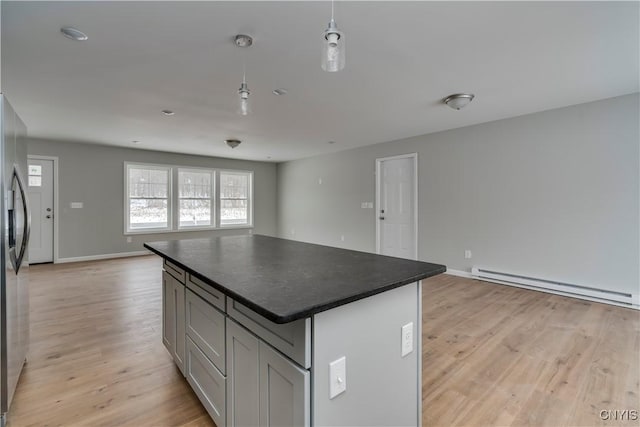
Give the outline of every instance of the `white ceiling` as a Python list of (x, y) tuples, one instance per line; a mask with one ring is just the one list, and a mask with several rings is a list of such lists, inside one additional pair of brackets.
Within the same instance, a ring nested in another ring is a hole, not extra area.
[[(330, 2), (2, 2), (2, 88), (35, 137), (244, 159), (281, 161), (331, 152), (636, 92), (639, 88), (639, 2), (336, 2), (336, 21), (346, 34), (347, 66), (341, 73), (325, 73), (320, 68), (321, 35), (329, 19)], [(247, 59), (247, 81), (252, 92), (253, 114), (245, 118), (235, 114), (244, 53)], [(476, 98), (465, 110), (455, 111), (443, 105), (440, 99), (454, 92), (475, 92)], [(90, 36), (87, 42), (69, 41), (58, 32), (61, 26), (74, 26)], [(237, 32), (253, 35), (255, 45), (243, 52), (231, 41)], [(222, 142), (229, 137), (242, 139), (242, 146), (232, 150)], [(283, 87), (289, 90), (287, 96), (275, 96), (270, 91)], [(163, 108), (176, 111), (172, 118), (160, 114)]]

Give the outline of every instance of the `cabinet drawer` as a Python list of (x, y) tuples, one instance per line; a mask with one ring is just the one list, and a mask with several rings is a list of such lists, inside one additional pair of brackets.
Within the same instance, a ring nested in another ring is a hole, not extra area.
[(164, 265), (163, 263), (164, 270), (171, 274), (171, 275), (182, 283), (184, 284), (185, 282), (185, 271), (181, 268), (169, 261), (165, 259), (164, 260)]
[(193, 276), (189, 273), (187, 276), (187, 281), (186, 286), (201, 297), (217, 308), (224, 312), (225, 310), (225, 295), (218, 290), (207, 284), (201, 280)]
[(191, 339), (187, 336), (187, 362), (186, 366), (187, 370), (187, 380), (203, 405), (217, 426), (226, 426), (226, 379)]
[(191, 289), (187, 289), (186, 296), (186, 332), (189, 337), (199, 348), (216, 366), (223, 374), (226, 372), (225, 355), (225, 318), (224, 314), (194, 293)]
[(311, 368), (311, 319), (309, 318), (299, 320), (284, 324), (276, 324), (230, 298), (228, 299), (227, 313), (241, 324), (271, 345), (276, 348), (306, 369)]

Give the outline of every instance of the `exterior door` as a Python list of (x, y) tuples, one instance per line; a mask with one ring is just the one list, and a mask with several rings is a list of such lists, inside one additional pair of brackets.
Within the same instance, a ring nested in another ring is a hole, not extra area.
[(28, 193), (32, 219), (31, 236), (29, 248), (29, 263), (42, 263), (53, 262), (54, 214), (53, 210), (54, 206), (53, 187), (54, 189), (53, 160), (47, 160), (28, 158)]
[(417, 259), (417, 209), (416, 191), (417, 179), (417, 154), (394, 157), (377, 160), (377, 192), (378, 196), (377, 203), (377, 250), (379, 254), (410, 259)]

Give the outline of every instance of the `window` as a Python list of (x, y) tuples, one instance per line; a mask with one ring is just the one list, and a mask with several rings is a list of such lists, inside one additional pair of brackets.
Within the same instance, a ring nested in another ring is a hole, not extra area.
[(29, 187), (38, 187), (42, 186), (42, 165), (37, 165), (29, 164), (28, 169), (28, 183)]
[(179, 169), (178, 174), (179, 196), (179, 228), (198, 227), (211, 227), (214, 223), (213, 210), (213, 191), (214, 175), (213, 171), (201, 171), (195, 170)]
[(171, 228), (170, 216), (170, 176), (171, 168), (162, 166), (142, 165), (135, 165), (129, 164), (126, 169), (128, 193), (126, 211), (127, 209), (127, 231), (156, 230), (167, 230)]
[(230, 171), (220, 171), (220, 227), (228, 226), (247, 225), (251, 224), (250, 211), (251, 185), (252, 177), (252, 173), (248, 172)]
[(252, 226), (252, 194), (253, 172), (182, 167), (162, 165), (125, 163), (125, 233), (150, 233)]

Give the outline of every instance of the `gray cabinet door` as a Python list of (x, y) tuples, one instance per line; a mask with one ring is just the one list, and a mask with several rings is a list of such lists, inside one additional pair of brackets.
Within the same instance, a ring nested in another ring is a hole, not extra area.
[(174, 287), (175, 315), (175, 328), (176, 332), (175, 339), (175, 344), (173, 356), (176, 364), (184, 376), (185, 372), (185, 350), (186, 346), (185, 313), (185, 286), (173, 278)]
[(226, 323), (227, 327), (227, 427), (250, 427), (259, 425), (259, 348), (258, 339), (229, 318)]
[(163, 270), (163, 343), (173, 358), (180, 371), (184, 374), (185, 338), (185, 287), (172, 276)]
[(175, 327), (175, 297), (173, 281), (173, 277), (169, 275), (166, 271), (162, 271), (162, 297), (163, 302), (162, 317), (162, 330), (163, 344), (173, 357), (175, 345), (175, 336), (176, 332)]
[(300, 368), (264, 343), (260, 341), (259, 346), (260, 374), (260, 425), (264, 427), (286, 426), (297, 427), (310, 425), (310, 372)]

